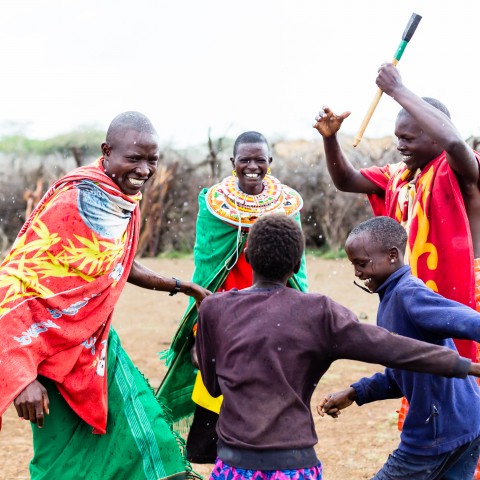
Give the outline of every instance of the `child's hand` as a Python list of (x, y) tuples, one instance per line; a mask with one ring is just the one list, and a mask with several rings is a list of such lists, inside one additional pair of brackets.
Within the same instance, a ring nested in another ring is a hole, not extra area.
[(194, 297), (196, 304), (197, 310), (203, 300), (203, 299), (212, 294), (213, 293), (206, 289), (195, 283), (191, 282), (183, 281), (181, 287), (180, 292), (192, 297)]
[(317, 407), (317, 411), (319, 415), (323, 417), (325, 413), (333, 418), (337, 418), (340, 413), (340, 410), (346, 408), (351, 405), (356, 398), (356, 391), (351, 387), (342, 391), (327, 395), (320, 403)]

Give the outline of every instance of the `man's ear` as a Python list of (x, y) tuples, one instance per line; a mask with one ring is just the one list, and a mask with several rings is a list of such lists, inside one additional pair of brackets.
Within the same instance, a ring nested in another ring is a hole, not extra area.
[(398, 261), (400, 255), (397, 247), (392, 247), (389, 251), (389, 252), (388, 256), (391, 263), (396, 263), (394, 262)]
[(245, 260), (248, 261), (246, 262), (250, 264), (248, 256), (248, 253), (247, 248), (244, 248), (244, 252)]
[(104, 157), (108, 157), (110, 155), (111, 151), (111, 145), (107, 142), (103, 142), (101, 146), (101, 150)]

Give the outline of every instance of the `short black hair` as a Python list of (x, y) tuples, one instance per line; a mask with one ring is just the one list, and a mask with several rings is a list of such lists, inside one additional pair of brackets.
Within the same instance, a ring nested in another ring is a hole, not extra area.
[[(450, 119), (451, 117), (450, 113), (447, 107), (440, 101), (439, 100), (432, 97), (422, 97), (423, 100), (434, 107), (439, 110), (443, 113)], [(403, 114), (408, 114), (408, 112), (403, 108), (399, 111), (398, 116), (399, 116)]]
[(116, 116), (111, 122), (106, 135), (106, 142), (111, 143), (112, 138), (116, 136), (119, 133), (123, 133), (125, 130), (132, 129), (138, 132), (150, 133), (156, 135), (156, 131), (151, 122), (144, 114), (134, 111), (127, 111)]
[(407, 238), (407, 233), (404, 227), (392, 218), (385, 216), (377, 216), (361, 223), (352, 229), (347, 239), (364, 234), (368, 234), (373, 243), (374, 243), (381, 247), (386, 252), (395, 246), (403, 255), (405, 253)]
[(259, 132), (253, 131), (248, 131), (241, 134), (236, 138), (233, 149), (233, 157), (235, 157), (237, 153), (238, 148), (241, 144), (258, 143), (263, 143), (267, 145), (269, 152), (270, 148), (268, 142), (265, 136)]
[(253, 270), (269, 280), (276, 281), (283, 280), (286, 275), (296, 270), (300, 264), (304, 250), (305, 242), (304, 236), (300, 227), (294, 219), (284, 214), (273, 214), (266, 215), (257, 219), (251, 228), (248, 238), (247, 251), (248, 260)]

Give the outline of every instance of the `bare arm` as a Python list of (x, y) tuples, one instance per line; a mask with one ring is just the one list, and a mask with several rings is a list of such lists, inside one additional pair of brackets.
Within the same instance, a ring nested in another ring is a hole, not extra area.
[(379, 88), (396, 101), (413, 117), (423, 131), (447, 153), (447, 160), (450, 166), (456, 173), (461, 183), (466, 185), (470, 183), (477, 184), (479, 179), (479, 171), (478, 164), (473, 151), (463, 139), (451, 120), (441, 111), (428, 103), (408, 89), (403, 83), (399, 71), (391, 64), (385, 64), (380, 67), (376, 82)]
[(314, 127), (323, 137), (327, 166), (330, 175), (336, 188), (341, 191), (357, 193), (380, 194), (384, 192), (354, 168), (343, 152), (340, 146), (337, 138), (337, 134), (343, 122), (350, 114), (350, 112), (345, 112), (340, 115), (334, 114), (328, 106), (324, 106), (322, 111), (317, 115)]
[[(128, 279), (128, 282), (143, 288), (168, 292), (173, 292), (177, 284), (177, 283), (175, 278), (161, 276), (138, 262), (134, 260)], [(195, 298), (198, 305), (206, 296), (210, 295), (210, 292), (206, 289), (192, 282), (186, 281), (180, 281), (179, 292)]]

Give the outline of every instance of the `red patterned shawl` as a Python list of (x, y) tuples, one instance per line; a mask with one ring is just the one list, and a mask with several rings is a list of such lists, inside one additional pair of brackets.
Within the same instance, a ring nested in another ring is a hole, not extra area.
[[(385, 191), (385, 196), (370, 195), (369, 200), (376, 215), (386, 215), (402, 223), (408, 222), (408, 235), (407, 254), (413, 275), (423, 280), (428, 287), (446, 297), (469, 306), (475, 309), (475, 289), (473, 260), (473, 247), (468, 218), (456, 175), (450, 168), (444, 151), (440, 156), (433, 160), (424, 167), (416, 179), (415, 191), (409, 210), (402, 198), (413, 176), (403, 163), (381, 167), (374, 167), (360, 170), (363, 175)], [(475, 360), (476, 356), (474, 342), (463, 340), (454, 341), (461, 355)]]
[(141, 195), (131, 197), (123, 194), (116, 185), (103, 171), (100, 158), (95, 164), (77, 169), (55, 183), (49, 190), (23, 226), (9, 254), (0, 266), (0, 324), (3, 332), (0, 338), (0, 383), (2, 394), (0, 398), (0, 415), (18, 394), (40, 374), (55, 381), (62, 395), (74, 411), (98, 433), (105, 433), (107, 416), (106, 347), (113, 310), (126, 281), (134, 258), (138, 236), (139, 222), (138, 205)]

